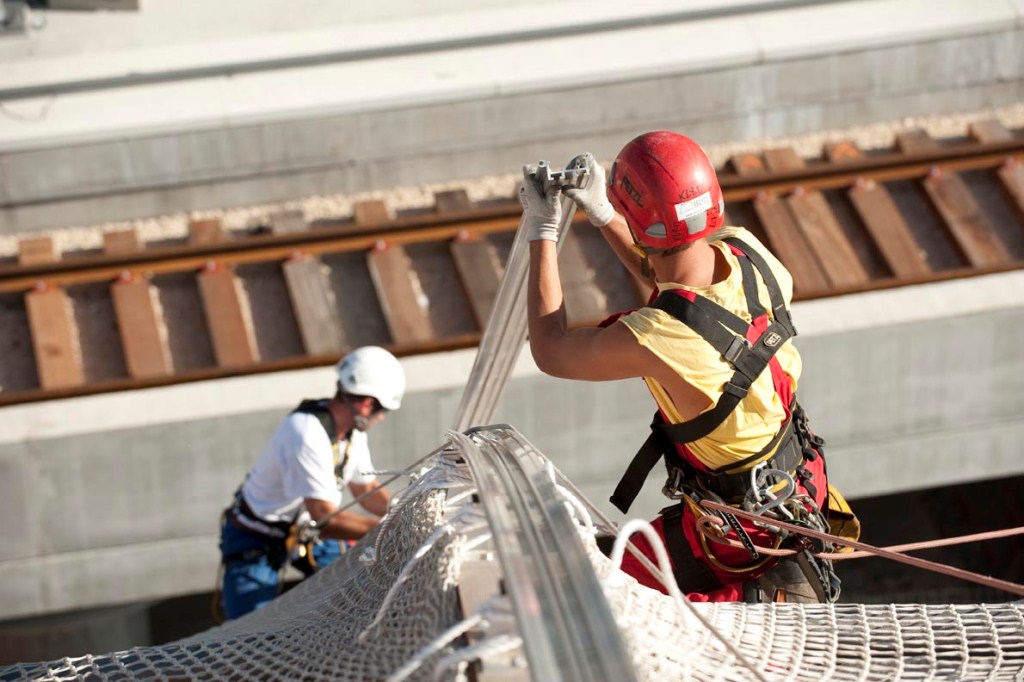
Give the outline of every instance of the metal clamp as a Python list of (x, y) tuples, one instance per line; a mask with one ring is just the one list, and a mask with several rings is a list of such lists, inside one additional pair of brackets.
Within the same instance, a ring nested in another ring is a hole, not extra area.
[(542, 160), (537, 163), (537, 168), (533, 175), (537, 180), (542, 188), (546, 191), (554, 185), (562, 189), (569, 188), (583, 188), (590, 175), (589, 168), (572, 166), (560, 170), (552, 170), (548, 161)]

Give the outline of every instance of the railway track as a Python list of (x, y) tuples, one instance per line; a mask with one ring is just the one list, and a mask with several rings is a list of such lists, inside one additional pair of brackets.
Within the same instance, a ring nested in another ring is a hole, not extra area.
[[(438, 194), (434, 209), (389, 214), (383, 201), (359, 202), (351, 218), (304, 223), (298, 214), (279, 214), (254, 234), (229, 236), (216, 221), (195, 221), (181, 243), (142, 246), (134, 232), (106, 233), (101, 251), (56, 255), (50, 237), (23, 239), (16, 261), (0, 264), (0, 405), (328, 364), (351, 347), (371, 343), (386, 346), (400, 356), (469, 347), (477, 343), (495, 296), (521, 211), (512, 197), (474, 205), (460, 190)], [(850, 143), (829, 144), (818, 159), (802, 159), (790, 148), (736, 156), (720, 172), (730, 224), (745, 225), (774, 250), (793, 273), (796, 299), (801, 300), (1024, 268), (1024, 130), (1007, 130), (995, 121), (974, 123), (962, 138), (936, 140), (919, 131), (900, 134), (893, 149), (862, 151)], [(645, 293), (617, 262), (598, 231), (580, 219), (561, 254), (570, 324), (587, 324), (642, 301)]]

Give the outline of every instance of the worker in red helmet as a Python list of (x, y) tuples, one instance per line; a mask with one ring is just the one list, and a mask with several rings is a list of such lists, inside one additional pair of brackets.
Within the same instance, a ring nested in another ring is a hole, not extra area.
[[(712, 515), (698, 505), (705, 498), (820, 530), (839, 530), (851, 537), (858, 533), (856, 520), (839, 494), (828, 486), (821, 439), (814, 435), (795, 396), (802, 362), (791, 340), (796, 333), (789, 311), (793, 282), (787, 270), (753, 234), (741, 227), (725, 227), (724, 198), (713, 166), (699, 145), (680, 133), (661, 131), (639, 135), (622, 149), (608, 173), (587, 154), (572, 161), (593, 174), (585, 188), (564, 190), (604, 236), (627, 268), (655, 289), (647, 306), (614, 317), (597, 327), (568, 329), (555, 249), (561, 220), (560, 188), (538, 184), (532, 167), (526, 167), (520, 193), (526, 217), (531, 258), (528, 285), (528, 315), (531, 351), (540, 370), (557, 377), (597, 381), (643, 377), (658, 406), (650, 436), (633, 459), (610, 501), (625, 513), (651, 471), (663, 458), (669, 474), (664, 492), (679, 503), (664, 510), (653, 523), (669, 551), (677, 584), (694, 601), (835, 601), (840, 586), (830, 563), (814, 556), (815, 547), (728, 514)], [(622, 569), (653, 589), (664, 588), (639, 560), (627, 553)], [(758, 548), (784, 545), (798, 550), (795, 560), (783, 562), (758, 552)], [(632, 540), (642, 553), (654, 558), (647, 541), (639, 535)]]

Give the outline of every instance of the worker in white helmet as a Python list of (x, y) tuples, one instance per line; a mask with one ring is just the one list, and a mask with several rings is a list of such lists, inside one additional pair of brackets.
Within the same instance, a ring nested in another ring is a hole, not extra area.
[[(304, 401), (283, 421), (267, 443), (224, 514), (221, 528), (222, 586), (217, 604), (225, 618), (234, 619), (266, 604), (281, 592), (281, 573), (289, 562), (307, 576), (339, 557), (346, 543), (362, 538), (387, 511), (390, 495), (374, 476), (366, 432), (400, 406), (405, 390), (405, 376), (399, 361), (384, 348), (369, 346), (353, 350), (336, 365), (337, 391), (333, 398)], [(372, 516), (353, 511), (338, 511), (345, 485)]]

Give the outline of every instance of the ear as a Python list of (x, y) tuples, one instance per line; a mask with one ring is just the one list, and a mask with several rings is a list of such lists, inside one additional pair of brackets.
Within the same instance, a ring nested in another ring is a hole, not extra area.
[(374, 398), (367, 396), (365, 396), (354, 402), (357, 407), (359, 412), (364, 416), (368, 416), (372, 414), (374, 407)]

